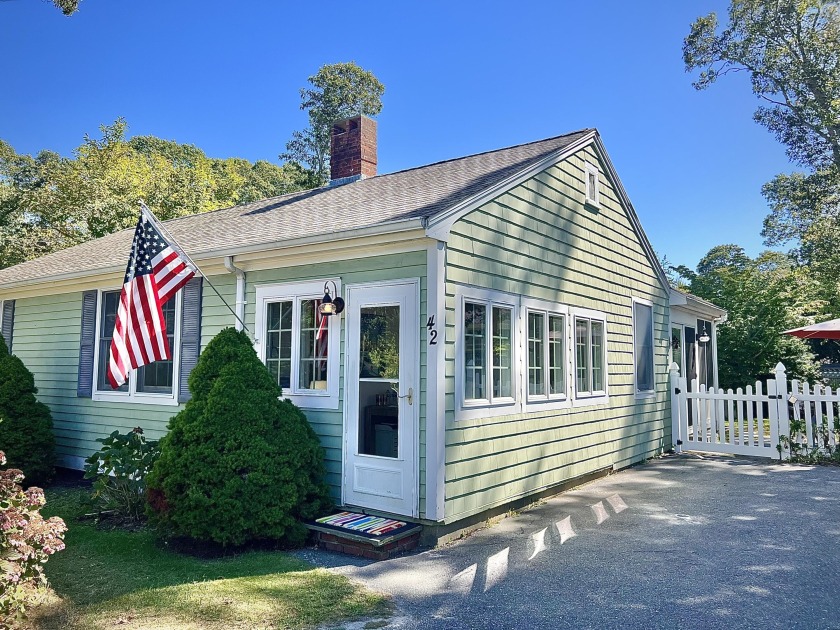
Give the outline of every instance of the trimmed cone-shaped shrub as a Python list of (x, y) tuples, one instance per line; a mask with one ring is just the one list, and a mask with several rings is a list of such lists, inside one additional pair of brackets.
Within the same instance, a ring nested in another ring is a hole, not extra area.
[(281, 390), (267, 369), (259, 360), (246, 334), (229, 328), (219, 333), (206, 347), (188, 380), (192, 397), (183, 410), (171, 419), (168, 433), (161, 441), (161, 454), (147, 480), (150, 520), (173, 534), (233, 546), (259, 540), (276, 540), (288, 545), (300, 545), (307, 533), (298, 519), (311, 518), (330, 505), (324, 477), (324, 453), (316, 436), (302, 412), (290, 402), (280, 400)]
[(4, 339), (0, 335), (0, 420), (0, 449), (5, 452), (9, 467), (22, 470), (27, 485), (43, 486), (52, 478), (55, 459), (55, 441), (51, 413), (47, 406), (36, 399), (37, 389), (34, 384), (34, 377), (19, 358), (9, 353)]

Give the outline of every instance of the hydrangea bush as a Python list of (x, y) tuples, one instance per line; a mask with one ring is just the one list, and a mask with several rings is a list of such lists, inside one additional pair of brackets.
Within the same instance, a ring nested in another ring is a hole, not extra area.
[[(0, 472), (0, 627), (14, 627), (16, 621), (24, 614), (27, 597), (31, 588), (46, 583), (43, 571), (44, 564), (53, 553), (64, 549), (64, 534), (67, 528), (63, 520), (54, 516), (45, 521), (40, 513), (40, 509), (45, 503), (44, 490), (33, 486), (24, 491), (21, 485), (25, 475), (18, 469), (11, 468)], [(6, 465), (6, 455), (0, 450), (0, 465)]]

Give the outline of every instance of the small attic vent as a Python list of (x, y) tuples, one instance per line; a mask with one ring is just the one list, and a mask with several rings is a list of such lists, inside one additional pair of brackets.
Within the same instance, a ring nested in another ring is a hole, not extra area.
[(585, 179), (585, 202), (594, 206), (599, 206), (599, 172), (596, 166), (586, 162), (585, 169), (586, 174)]

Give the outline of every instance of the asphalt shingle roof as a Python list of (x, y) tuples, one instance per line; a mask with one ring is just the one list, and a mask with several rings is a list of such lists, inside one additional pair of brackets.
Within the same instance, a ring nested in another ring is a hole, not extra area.
[[(328, 236), (333, 233), (418, 218), (428, 218), (465, 200), (523, 170), (580, 139), (593, 130), (587, 129), (556, 137), (361, 180), (352, 183), (284, 195), (228, 208), (166, 221), (165, 226), (181, 246), (192, 256), (235, 247), (256, 246), (306, 237)], [(134, 227), (30, 261), (0, 271), (0, 287), (11, 284), (36, 282), (40, 279), (65, 274), (103, 271), (124, 266), (127, 260)]]

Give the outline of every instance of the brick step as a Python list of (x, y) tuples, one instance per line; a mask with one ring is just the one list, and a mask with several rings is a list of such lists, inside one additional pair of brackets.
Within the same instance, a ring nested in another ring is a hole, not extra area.
[(360, 535), (350, 532), (345, 533), (332, 528), (327, 529), (316, 524), (306, 523), (306, 527), (311, 530), (318, 547), (332, 551), (369, 559), (376, 561), (386, 560), (416, 548), (419, 542), (422, 529), (420, 525), (393, 536), (373, 537)]

